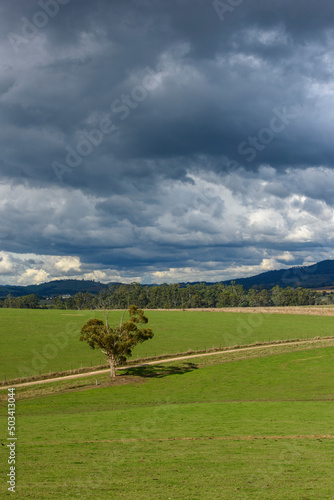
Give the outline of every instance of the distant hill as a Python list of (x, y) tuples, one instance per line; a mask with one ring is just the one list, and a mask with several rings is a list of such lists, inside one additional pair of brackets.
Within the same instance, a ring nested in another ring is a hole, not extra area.
[[(309, 266), (295, 267), (284, 269), (265, 272), (252, 277), (238, 279), (232, 280), (248, 289), (254, 286), (261, 286), (268, 289), (278, 285), (283, 288), (289, 286), (293, 288), (301, 287), (306, 288), (315, 288), (334, 287), (334, 260), (326, 260)], [(230, 284), (231, 280), (226, 281), (222, 283), (226, 284)]]
[[(301, 267), (294, 267), (286, 269), (265, 272), (255, 276), (232, 280), (248, 289), (255, 286), (269, 289), (277, 285), (284, 288), (289, 286), (293, 288), (301, 287), (306, 288), (334, 288), (334, 260), (326, 260), (313, 265)], [(122, 283), (115, 283), (103, 284), (99, 282), (84, 280), (57, 280), (38, 285), (20, 286), (0, 286), (0, 298), (5, 298), (9, 293), (15, 297), (31, 294), (35, 294), (40, 298), (50, 297), (62, 295), (74, 295), (79, 292), (83, 292), (98, 293), (112, 285), (118, 285)], [(231, 284), (231, 279), (221, 282), (227, 285)], [(185, 287), (188, 283), (180, 283), (180, 287)], [(195, 284), (200, 282), (192, 282), (191, 284)]]
[(74, 295), (80, 291), (85, 292), (97, 293), (102, 291), (103, 289), (108, 288), (109, 284), (103, 284), (98, 282), (85, 280), (57, 280), (37, 285), (19, 286), (14, 286), (8, 285), (4, 286), (0, 286), (0, 298), (6, 297), (9, 293), (16, 298), (23, 295), (35, 294), (40, 298), (64, 295)]

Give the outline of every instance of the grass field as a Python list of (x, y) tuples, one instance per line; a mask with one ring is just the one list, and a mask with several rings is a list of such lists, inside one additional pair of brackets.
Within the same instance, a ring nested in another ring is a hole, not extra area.
[[(221, 355), (169, 363), (153, 367), (131, 368), (119, 379), (128, 384), (108, 385), (107, 376), (99, 377), (100, 386), (83, 391), (88, 380), (75, 381), (71, 390), (69, 381), (17, 389), (18, 480), (16, 497), (26, 499), (146, 499), (200, 500), (213, 499), (324, 500), (333, 498), (334, 478), (333, 448), (334, 428), (334, 381), (333, 374), (334, 346), (273, 354), (272, 348), (263, 348), (260, 353), (248, 353), (250, 357), (244, 360), (245, 352), (234, 353), (230, 361), (223, 363)], [(55, 395), (40, 394), (38, 390), (49, 391), (54, 384), (61, 390), (61, 385), (66, 392)], [(7, 449), (1, 446), (2, 464), (1, 477), (5, 477)], [(9, 495), (3, 482), (1, 496), (6, 499)], [(1, 420), (6, 421), (5, 406), (1, 410)]]
[[(133, 352), (134, 358), (204, 349), (214, 347), (239, 345), (280, 339), (309, 338), (320, 336), (334, 335), (333, 318), (329, 316), (317, 316), (266, 314), (250, 314), (225, 312), (183, 311), (148, 311), (149, 323), (155, 334), (153, 339), (135, 348)], [(102, 313), (93, 311), (26, 310), (14, 309), (0, 309), (0, 347), (1, 357), (0, 380), (45, 373), (98, 365), (106, 361), (100, 352), (93, 351), (85, 344), (78, 341), (81, 326), (91, 317), (103, 317)], [(122, 311), (115, 311), (109, 316), (112, 322), (119, 322)]]

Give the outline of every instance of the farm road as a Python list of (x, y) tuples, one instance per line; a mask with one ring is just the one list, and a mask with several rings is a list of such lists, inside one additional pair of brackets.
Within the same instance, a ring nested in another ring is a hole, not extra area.
[[(185, 360), (207, 356), (222, 355), (237, 352), (241, 352), (266, 348), (280, 347), (290, 345), (309, 344), (313, 343), (316, 344), (330, 339), (320, 338), (319, 339), (307, 340), (303, 340), (291, 342), (286, 342), (261, 345), (257, 346), (226, 350), (181, 356), (173, 358), (169, 358), (146, 362), (117, 368), (119, 371), (133, 367), (140, 367), (150, 365), (155, 365), (177, 361)], [(54, 382), (91, 376), (99, 375), (105, 373), (109, 373), (111, 369), (102, 369), (104, 370), (94, 371), (66, 376), (28, 382), (17, 384), (11, 384), (10, 387), (21, 387)], [(7, 386), (3, 386), (0, 388), (4, 388)]]

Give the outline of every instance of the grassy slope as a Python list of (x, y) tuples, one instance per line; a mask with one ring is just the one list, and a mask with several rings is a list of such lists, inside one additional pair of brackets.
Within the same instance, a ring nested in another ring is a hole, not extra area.
[[(314, 500), (332, 498), (333, 480), (332, 440), (315, 436), (334, 435), (334, 409), (332, 401), (334, 396), (333, 368), (334, 348), (328, 347), (235, 361), (219, 365), (203, 366), (215, 362), (214, 358), (194, 360), (194, 365), (185, 363), (171, 363), (168, 368), (160, 366), (149, 371), (159, 376), (144, 379), (144, 383), (90, 390), (18, 401), (18, 467), (19, 471), (18, 498), (69, 498), (100, 499), (110, 498), (163, 499), (303, 499)], [(130, 369), (129, 374), (140, 374), (139, 369)], [(296, 435), (309, 437), (291, 438)]]
[[(142, 357), (169, 353), (184, 352), (190, 349), (202, 349), (214, 346), (215, 347), (281, 339), (302, 338), (309, 338), (317, 336), (333, 335), (334, 331), (332, 317), (268, 314), (245, 314), (218, 312), (159, 311), (148, 311), (149, 325), (155, 333), (155, 338), (135, 348), (134, 357)], [(100, 364), (106, 361), (100, 352), (93, 351), (85, 344), (78, 341), (81, 326), (91, 317), (102, 317), (102, 313), (86, 311), (28, 310), (7, 309), (0, 309), (0, 349), (2, 360), (0, 368), (0, 379), (43, 373)], [(111, 322), (119, 322), (121, 311), (111, 312)]]

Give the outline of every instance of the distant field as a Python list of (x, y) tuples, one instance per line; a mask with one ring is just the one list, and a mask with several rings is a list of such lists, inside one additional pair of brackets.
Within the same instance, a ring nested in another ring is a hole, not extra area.
[[(191, 311), (148, 311), (149, 323), (155, 334), (153, 339), (135, 348), (134, 357), (142, 357), (224, 346), (230, 346), (282, 339), (309, 338), (334, 335), (334, 327), (333, 318), (329, 316), (316, 316), (248, 313)], [(78, 340), (81, 327), (90, 317), (103, 317), (102, 313), (93, 311), (28, 310), (16, 309), (0, 309), (0, 345), (1, 359), (0, 376), (1, 380), (22, 376), (78, 368), (82, 366), (94, 366), (106, 361), (100, 352), (93, 351), (85, 344)], [(122, 311), (113, 311), (110, 316), (111, 322), (119, 322)]]
[[(230, 307), (218, 309), (196, 309), (199, 310), (220, 312), (218, 311), (227, 312), (232, 312), (236, 313), (240, 312), (245, 313), (257, 313), (280, 314), (307, 315), (330, 316), (334, 316), (334, 305), (327, 306), (281, 306), (259, 307)], [(190, 308), (189, 311), (193, 311)]]
[[(334, 428), (334, 379), (333, 374), (334, 346), (248, 359), (240, 359), (216, 365), (214, 355), (208, 359), (198, 358), (191, 363), (179, 362), (153, 368), (130, 368), (127, 375), (133, 383), (28, 399), (20, 399), (20, 395), (36, 389), (17, 389), (18, 410), (17, 417), (18, 439), (18, 480), (16, 497), (22, 499), (104, 499), (211, 500), (215, 499), (262, 500), (329, 500), (333, 498), (334, 478), (333, 450)], [(0, 487), (1, 498), (10, 496), (3, 481)], [(1, 460), (1, 478), (7, 473), (6, 461)], [(4, 405), (0, 411), (5, 416)]]

